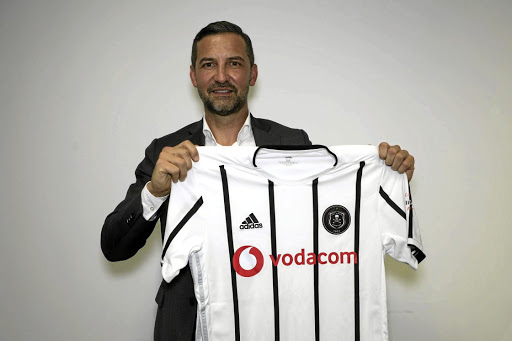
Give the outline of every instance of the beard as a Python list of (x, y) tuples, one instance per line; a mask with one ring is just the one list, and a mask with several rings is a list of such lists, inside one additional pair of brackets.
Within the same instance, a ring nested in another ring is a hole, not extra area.
[[(214, 114), (221, 116), (226, 116), (234, 114), (240, 111), (244, 107), (247, 102), (247, 97), (249, 90), (249, 84), (239, 95), (239, 90), (229, 82), (223, 83), (216, 83), (209, 86), (206, 92), (201, 92), (198, 87), (198, 94), (208, 111)], [(228, 88), (233, 91), (234, 96), (230, 96), (225, 98), (215, 98), (212, 94), (214, 88)]]

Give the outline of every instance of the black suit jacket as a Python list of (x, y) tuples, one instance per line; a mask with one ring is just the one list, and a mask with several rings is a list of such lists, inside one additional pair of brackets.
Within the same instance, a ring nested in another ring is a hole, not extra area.
[[(157, 219), (150, 221), (146, 221), (142, 214), (141, 192), (146, 183), (150, 181), (154, 166), (162, 149), (166, 146), (174, 146), (188, 139), (196, 145), (205, 145), (202, 119), (185, 127), (173, 133), (152, 141), (145, 151), (145, 157), (135, 170), (136, 180), (129, 188), (125, 198), (106, 219), (101, 232), (101, 248), (106, 258), (111, 261), (118, 261), (130, 258), (144, 245), (154, 229)], [(192, 278), (188, 266), (170, 283), (162, 281), (156, 299), (158, 306), (154, 338), (158, 340), (173, 341), (194, 340), (196, 306)], [(256, 145), (312, 145), (305, 131), (286, 127), (273, 121), (254, 118), (251, 114), (251, 123)], [(162, 240), (164, 235), (167, 215), (168, 201), (167, 199), (157, 212), (161, 222)]]

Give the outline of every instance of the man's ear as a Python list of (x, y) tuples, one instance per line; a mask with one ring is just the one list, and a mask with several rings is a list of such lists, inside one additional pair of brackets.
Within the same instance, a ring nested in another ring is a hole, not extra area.
[(196, 78), (195, 71), (194, 67), (191, 64), (190, 69), (190, 78), (193, 85), (193, 86), (197, 88), (197, 82)]
[(253, 64), (252, 68), (251, 69), (251, 75), (249, 84), (250, 86), (254, 86), (256, 82), (258, 75), (258, 68), (256, 64)]

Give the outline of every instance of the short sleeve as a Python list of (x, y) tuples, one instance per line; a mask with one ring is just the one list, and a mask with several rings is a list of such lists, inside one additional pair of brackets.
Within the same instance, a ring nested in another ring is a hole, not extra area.
[(166, 282), (171, 282), (188, 263), (190, 255), (202, 249), (204, 224), (200, 222), (200, 211), (203, 204), (203, 198), (193, 190), (194, 176), (190, 173), (186, 182), (181, 182), (173, 185), (169, 199), (168, 213), (163, 246), (162, 257), (162, 276)]
[(378, 216), (383, 248), (385, 252), (398, 261), (407, 263), (416, 270), (418, 265), (425, 257), (419, 228), (412, 200), (412, 196), (406, 174), (400, 174), (388, 167), (384, 165), (380, 184), (378, 200)]

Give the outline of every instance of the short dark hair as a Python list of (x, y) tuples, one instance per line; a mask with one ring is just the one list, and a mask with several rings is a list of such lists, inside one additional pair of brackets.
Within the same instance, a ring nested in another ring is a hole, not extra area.
[(238, 25), (225, 21), (220, 21), (211, 23), (199, 31), (195, 37), (193, 41), (191, 59), (192, 65), (195, 69), (195, 63), (197, 59), (197, 43), (206, 36), (225, 33), (234, 33), (240, 36), (244, 39), (246, 47), (246, 52), (249, 58), (250, 66), (254, 65), (254, 54), (251, 40), (249, 36), (245, 33), (242, 30)]

